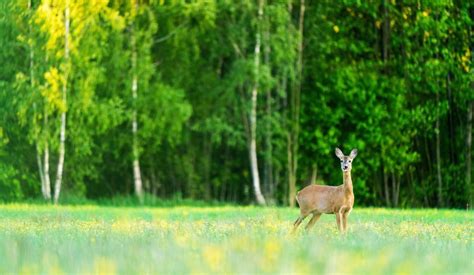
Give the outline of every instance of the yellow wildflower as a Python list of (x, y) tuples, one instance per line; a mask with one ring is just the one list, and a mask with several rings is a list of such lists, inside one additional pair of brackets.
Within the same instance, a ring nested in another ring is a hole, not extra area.
[(219, 271), (220, 268), (224, 257), (223, 252), (219, 247), (215, 246), (206, 246), (203, 251), (203, 255), (206, 262), (211, 269), (211, 270), (215, 272)]

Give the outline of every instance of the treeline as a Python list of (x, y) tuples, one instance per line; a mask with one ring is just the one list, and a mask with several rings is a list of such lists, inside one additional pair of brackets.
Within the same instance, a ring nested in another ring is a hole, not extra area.
[(296, 191), (310, 183), (337, 185), (342, 183), (342, 176), (334, 150), (337, 145), (347, 154), (351, 148), (359, 148), (359, 155), (352, 169), (357, 205), (405, 207), (466, 207), (473, 199), (472, 168), (472, 114), (474, 102), (474, 78), (472, 67), (474, 5), (467, 1), (365, 1), (243, 0), (149, 1), (87, 0), (0, 0), (0, 179), (0, 199), (10, 201), (39, 197), (56, 202), (68, 195), (93, 199), (134, 194), (141, 198), (147, 193), (163, 198), (184, 198), (249, 203), (293, 205)]

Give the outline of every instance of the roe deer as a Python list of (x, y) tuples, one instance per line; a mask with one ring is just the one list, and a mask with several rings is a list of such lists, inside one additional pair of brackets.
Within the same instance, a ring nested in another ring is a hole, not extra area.
[(311, 229), (323, 213), (324, 214), (335, 214), (339, 231), (344, 232), (347, 230), (347, 218), (353, 207), (354, 197), (351, 176), (352, 161), (357, 156), (357, 149), (353, 149), (349, 156), (345, 156), (339, 148), (336, 148), (335, 153), (337, 157), (341, 160), (341, 168), (343, 172), (343, 184), (338, 186), (328, 186), (311, 184), (303, 189), (297, 194), (296, 199), (300, 208), (300, 215), (294, 224), (293, 233), (301, 223), (309, 214), (313, 215), (311, 219), (306, 226), (306, 230)]

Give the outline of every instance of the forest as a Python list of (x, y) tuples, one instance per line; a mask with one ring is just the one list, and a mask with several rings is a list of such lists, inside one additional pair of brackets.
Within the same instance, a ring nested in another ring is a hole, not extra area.
[(474, 22), (474, 3), (462, 0), (341, 0), (335, 1), (271, 0), (1, 0), (0, 7), (0, 198), (4, 203), (36, 199), (58, 204), (74, 197), (95, 200), (119, 197), (134, 197), (140, 202), (152, 198), (247, 204), (295, 206), (296, 192), (308, 184), (342, 185), (342, 172), (334, 151), (337, 146), (347, 155), (354, 148), (358, 149), (352, 172), (356, 205), (398, 207), (470, 208), (473, 204), (474, 188), (472, 173), (472, 120), (474, 104), (473, 42)]

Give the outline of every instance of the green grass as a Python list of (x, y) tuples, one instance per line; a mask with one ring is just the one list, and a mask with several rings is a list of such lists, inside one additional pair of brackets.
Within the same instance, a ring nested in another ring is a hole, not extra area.
[(120, 273), (124, 274), (149, 272), (170, 273), (186, 273), (219, 272), (242, 273), (258, 272), (275, 273), (331, 273), (340, 272), (385, 274), (390, 273), (468, 273), (474, 271), (474, 212), (455, 210), (399, 210), (356, 208), (349, 218), (349, 233), (345, 235), (338, 234), (334, 215), (324, 215), (310, 233), (304, 233), (302, 226), (296, 235), (289, 234), (292, 223), (297, 217), (298, 209), (277, 208), (237, 207), (230, 206), (214, 207), (138, 208), (87, 206), (1, 205), (0, 210), (0, 273), (13, 272), (37, 273), (41, 272), (92, 273)]

